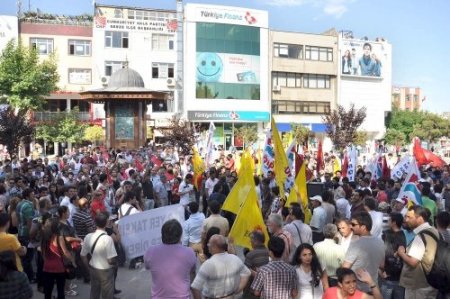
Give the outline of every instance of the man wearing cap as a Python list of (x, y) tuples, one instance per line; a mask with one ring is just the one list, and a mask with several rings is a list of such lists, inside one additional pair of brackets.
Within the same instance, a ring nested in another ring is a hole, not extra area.
[(393, 204), (393, 212), (397, 212), (402, 214), (403, 218), (405, 216), (407, 212), (407, 208), (408, 198), (405, 196), (401, 197), (403, 198), (396, 198)]
[(311, 203), (313, 207), (313, 214), (311, 219), (310, 224), (313, 234), (313, 243), (320, 242), (318, 241), (323, 241), (323, 227), (325, 226), (326, 222), (326, 212), (324, 208), (322, 207), (322, 203), (323, 201), (321, 195), (317, 195), (310, 198)]

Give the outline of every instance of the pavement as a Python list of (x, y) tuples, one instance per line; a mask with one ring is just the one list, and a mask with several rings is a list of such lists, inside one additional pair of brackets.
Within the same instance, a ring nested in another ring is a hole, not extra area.
[[(145, 270), (143, 266), (139, 269), (130, 270), (127, 266), (119, 268), (118, 276), (116, 282), (116, 288), (122, 290), (122, 293), (114, 296), (119, 299), (147, 299), (151, 298), (151, 276), (150, 271)], [(78, 296), (72, 297), (66, 296), (66, 299), (75, 298), (85, 299), (90, 297), (90, 284), (86, 284), (81, 280), (74, 279), (73, 281), (78, 287), (74, 289), (78, 292)], [(37, 291), (35, 283), (33, 289), (34, 294), (33, 298), (42, 299), (44, 298), (44, 294)], [(56, 285), (55, 283), (54, 293), (56, 296)]]

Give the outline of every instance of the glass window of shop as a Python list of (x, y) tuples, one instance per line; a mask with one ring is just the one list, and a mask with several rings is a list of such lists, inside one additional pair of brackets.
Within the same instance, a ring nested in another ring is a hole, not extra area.
[[(260, 29), (256, 27), (236, 25), (207, 23), (197, 23), (196, 28), (197, 69), (196, 98), (201, 99), (235, 99), (260, 100), (259, 66), (260, 46)], [(207, 70), (202, 73), (199, 68)]]

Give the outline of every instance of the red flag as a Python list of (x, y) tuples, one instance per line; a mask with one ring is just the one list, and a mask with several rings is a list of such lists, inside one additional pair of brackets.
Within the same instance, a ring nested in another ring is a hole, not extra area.
[(111, 175), (110, 175), (108, 167), (106, 167), (106, 172), (108, 185), (112, 185), (113, 183), (113, 181)]
[(322, 142), (320, 139), (318, 146), (317, 159), (317, 163), (316, 168), (318, 176), (320, 171), (320, 170), (324, 169), (323, 152), (322, 146)]
[(391, 178), (390, 169), (387, 164), (387, 161), (385, 156), (383, 156), (382, 165), (382, 177), (383, 179), (388, 180)]
[(138, 172), (142, 172), (144, 171), (144, 167), (140, 161), (139, 159), (135, 159), (135, 165), (136, 169)]
[(297, 153), (296, 149), (294, 152), (295, 158), (295, 176), (296, 178), (300, 170), (301, 166), (302, 165), (304, 160), (304, 156)]
[(151, 162), (155, 165), (159, 167), (161, 166), (162, 162), (161, 160), (154, 155), (152, 155), (151, 158)]
[(427, 164), (427, 159), (425, 156), (423, 148), (421, 147), (420, 140), (418, 137), (415, 137), (414, 139), (413, 154), (416, 160), (419, 167), (425, 164)]
[(446, 166), (446, 162), (441, 158), (429, 150), (423, 149), (422, 150), (427, 161), (426, 162), (427, 164), (432, 163), (433, 163), (432, 167), (443, 168), (445, 164)]
[(346, 155), (345, 153), (343, 163), (341, 169), (342, 178), (343, 177), (347, 177), (347, 173), (349, 162), (347, 153)]

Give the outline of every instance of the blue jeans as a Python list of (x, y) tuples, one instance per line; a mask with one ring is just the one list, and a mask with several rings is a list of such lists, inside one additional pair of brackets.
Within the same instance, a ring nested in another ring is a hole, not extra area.
[(399, 286), (399, 282), (398, 281), (394, 281), (386, 280), (379, 278), (379, 280), (380, 290), (383, 297), (383, 299), (404, 299), (405, 291), (404, 287)]
[(155, 201), (152, 199), (146, 199), (144, 205), (145, 206), (144, 210), (148, 210), (153, 209), (155, 205)]

